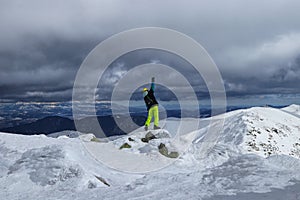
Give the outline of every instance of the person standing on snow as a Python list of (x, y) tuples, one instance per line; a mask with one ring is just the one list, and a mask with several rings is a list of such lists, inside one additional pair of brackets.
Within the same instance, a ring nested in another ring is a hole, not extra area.
[(151, 82), (151, 87), (149, 91), (148, 88), (144, 88), (143, 91), (143, 95), (146, 106), (147, 107), (148, 115), (147, 119), (145, 123), (145, 130), (147, 131), (152, 119), (153, 116), (154, 118), (154, 129), (160, 129), (159, 124), (159, 116), (158, 103), (154, 95), (155, 85), (155, 79), (156, 78), (152, 77)]

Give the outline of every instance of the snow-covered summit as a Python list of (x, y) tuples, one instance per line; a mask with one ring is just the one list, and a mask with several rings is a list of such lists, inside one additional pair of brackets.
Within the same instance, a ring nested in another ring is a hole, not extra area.
[[(168, 119), (165, 128), (168, 130), (150, 131), (153, 135), (148, 134), (149, 141), (145, 140), (147, 132), (140, 129), (126, 136), (120, 136), (107, 140), (96, 138), (91, 134), (82, 134), (74, 132), (65, 132), (52, 135), (53, 138), (42, 135), (28, 136), (0, 133), (0, 196), (4, 199), (12, 200), (19, 199), (131, 199), (210, 199), (217, 195), (231, 195), (242, 193), (258, 192), (263, 193), (269, 192), (274, 188), (283, 188), (300, 179), (300, 118), (284, 110), (264, 107), (256, 107), (248, 109), (238, 110), (210, 118), (200, 120), (200, 129), (192, 132), (187, 132), (181, 136), (183, 141), (189, 141), (190, 145), (187, 151), (182, 152), (179, 146), (175, 144), (170, 140), (174, 135), (175, 128), (179, 121), (178, 119)], [(204, 158), (199, 157), (202, 141), (209, 126), (214, 126), (207, 122), (218, 118), (224, 118), (224, 125), (215, 145)], [(118, 164), (127, 163), (134, 167), (146, 167), (149, 160), (154, 164), (160, 165), (171, 161), (172, 165), (151, 173), (129, 173), (111, 168), (108, 164)], [(168, 148), (170, 152), (179, 152), (179, 158), (170, 158), (163, 155), (158, 147), (162, 143)], [(98, 156), (106, 159), (112, 163), (99, 162)], [(111, 155), (118, 154), (117, 158)], [(194, 119), (185, 119), (191, 121)]]
[(220, 143), (227, 144), (238, 145), (248, 152), (255, 153), (261, 156), (266, 157), (276, 154), (283, 154), (292, 156), (300, 159), (300, 118), (278, 109), (267, 107), (254, 107), (252, 108), (243, 110), (235, 111), (234, 115), (230, 113), (225, 114), (225, 123), (224, 128), (220, 136), (219, 141)]
[[(227, 161), (231, 157), (242, 155), (252, 154), (257, 155), (263, 158), (267, 158), (271, 156), (285, 155), (299, 159), (300, 157), (300, 118), (279, 109), (268, 107), (254, 107), (247, 109), (243, 109), (230, 112), (210, 118), (204, 119), (200, 122), (203, 126), (196, 135), (187, 153), (182, 156), (186, 159), (187, 164), (189, 160), (191, 167), (196, 162), (205, 167), (214, 167)], [(224, 125), (216, 140), (217, 140), (215, 146), (207, 154), (204, 158), (198, 156), (201, 154), (202, 148), (201, 150), (203, 132), (207, 131), (209, 125), (205, 122), (215, 118), (224, 118)]]

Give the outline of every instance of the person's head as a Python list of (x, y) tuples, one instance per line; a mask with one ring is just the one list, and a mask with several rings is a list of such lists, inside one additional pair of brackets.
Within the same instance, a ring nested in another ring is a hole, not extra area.
[(148, 89), (146, 88), (144, 88), (143, 91), (143, 97), (145, 97), (148, 93)]

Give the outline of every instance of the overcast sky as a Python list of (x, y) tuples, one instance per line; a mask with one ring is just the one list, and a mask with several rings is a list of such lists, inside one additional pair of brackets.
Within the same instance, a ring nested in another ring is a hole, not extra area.
[[(3, 102), (7, 100), (20, 101), (67, 101), (71, 100), (72, 89), (77, 70), (84, 59), (97, 44), (112, 35), (125, 30), (139, 27), (154, 26), (170, 28), (185, 33), (203, 45), (216, 63), (222, 75), (228, 96), (263, 95), (269, 94), (280, 95), (300, 94), (300, 0), (229, 0), (225, 1), (213, 0), (202, 1), (174, 0), (100, 0), (96, 1), (88, 0), (75, 1), (71, 0), (0, 0), (0, 98)], [(112, 87), (131, 65), (140, 64), (147, 62), (157, 62), (175, 65), (182, 62), (172, 56), (163, 56), (156, 52), (132, 55), (119, 60), (112, 67), (106, 81), (112, 83)], [(190, 76), (191, 82), (195, 84), (199, 84), (196, 79)], [(199, 87), (200, 92), (204, 87)]]

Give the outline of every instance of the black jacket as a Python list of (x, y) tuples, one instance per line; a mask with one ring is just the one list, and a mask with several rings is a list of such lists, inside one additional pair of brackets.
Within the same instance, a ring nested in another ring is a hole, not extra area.
[(158, 105), (158, 103), (154, 95), (154, 91), (152, 87), (151, 88), (148, 92), (148, 93), (144, 98), (145, 103), (147, 107), (148, 112), (150, 108), (155, 105)]

